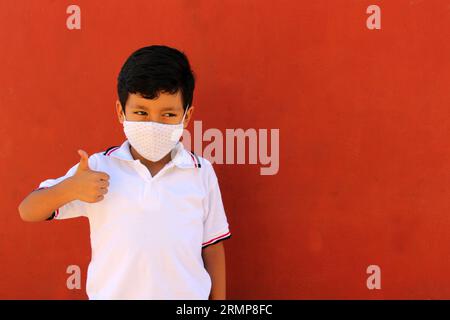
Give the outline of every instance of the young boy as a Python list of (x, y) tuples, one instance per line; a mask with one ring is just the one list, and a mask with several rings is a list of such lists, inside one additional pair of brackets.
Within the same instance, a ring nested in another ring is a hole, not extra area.
[(42, 221), (54, 219), (65, 219), (83, 216), (89, 219), (92, 256), (88, 269), (86, 288), (89, 299), (225, 299), (225, 255), (222, 241), (231, 237), (217, 178), (211, 163), (206, 159), (186, 150), (180, 140), (183, 130), (188, 125), (194, 110), (192, 104), (195, 79), (186, 56), (181, 51), (165, 46), (156, 45), (138, 49), (125, 61), (118, 78), (118, 97), (116, 111), (127, 138), (121, 145), (107, 148), (90, 156), (83, 150), (77, 150), (81, 158), (63, 177), (45, 180), (23, 200), (19, 207), (20, 216), (25, 221)]

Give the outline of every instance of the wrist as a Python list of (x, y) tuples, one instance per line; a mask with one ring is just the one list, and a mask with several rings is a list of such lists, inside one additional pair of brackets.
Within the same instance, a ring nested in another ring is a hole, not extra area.
[(68, 177), (59, 184), (60, 189), (61, 193), (61, 197), (63, 198), (64, 202), (68, 202), (79, 199), (75, 191), (73, 177)]

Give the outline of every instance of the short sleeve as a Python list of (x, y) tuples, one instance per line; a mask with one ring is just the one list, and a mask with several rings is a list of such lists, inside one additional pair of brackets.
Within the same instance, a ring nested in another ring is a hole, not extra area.
[[(80, 200), (74, 200), (67, 203), (54, 211), (50, 217), (46, 220), (58, 219), (66, 219), (78, 217), (83, 216), (87, 217), (87, 207), (88, 203)], [(69, 169), (65, 175), (54, 179), (48, 179), (40, 183), (38, 188), (34, 189), (36, 190), (51, 187), (74, 175), (78, 167), (79, 163), (77, 163)], [(94, 168), (94, 163), (95, 161), (92, 155), (89, 159), (89, 164), (91, 168)]]
[(213, 168), (211, 166), (207, 169), (211, 170), (209, 177), (209, 189), (206, 201), (203, 238), (202, 249), (208, 246), (223, 240), (231, 238), (231, 233), (229, 229), (229, 226), (223, 204), (219, 184)]

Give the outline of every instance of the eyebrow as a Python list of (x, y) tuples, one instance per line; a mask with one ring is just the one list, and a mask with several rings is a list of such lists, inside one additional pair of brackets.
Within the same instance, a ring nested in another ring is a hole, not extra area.
[[(171, 106), (166, 106), (161, 109), (161, 111), (175, 111), (175, 108)], [(138, 108), (140, 108), (148, 110), (149, 108), (147, 106), (141, 105), (136, 105), (133, 107)]]

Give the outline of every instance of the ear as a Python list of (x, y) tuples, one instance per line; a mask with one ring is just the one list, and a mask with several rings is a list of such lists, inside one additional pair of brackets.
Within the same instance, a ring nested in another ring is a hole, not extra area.
[(120, 123), (123, 123), (124, 119), (123, 111), (122, 108), (121, 104), (119, 100), (116, 100), (116, 112)]
[(194, 106), (190, 106), (187, 111), (186, 114), (184, 121), (184, 123), (183, 128), (187, 128), (188, 125), (192, 117), (194, 110)]

